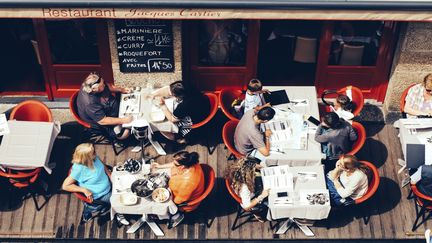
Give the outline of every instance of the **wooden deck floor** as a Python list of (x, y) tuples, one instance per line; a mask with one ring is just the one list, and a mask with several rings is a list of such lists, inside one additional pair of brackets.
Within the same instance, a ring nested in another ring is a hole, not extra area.
[[(146, 225), (135, 234), (126, 234), (127, 227), (118, 228), (114, 223), (110, 222), (99, 225), (96, 220), (80, 226), (79, 222), (83, 206), (74, 196), (68, 193), (58, 191), (60, 184), (65, 176), (70, 165), (70, 160), (73, 148), (77, 143), (79, 131), (77, 124), (71, 123), (63, 125), (63, 132), (56, 142), (52, 156), (52, 161), (58, 163), (54, 173), (45, 179), (50, 185), (51, 191), (56, 191), (47, 204), (40, 211), (36, 211), (31, 198), (21, 201), (17, 192), (8, 190), (4, 187), (0, 188), (0, 237), (9, 237), (73, 239), (91, 238), (102, 239), (155, 239), (156, 237)], [(390, 125), (366, 124), (368, 138), (364, 147), (358, 154), (358, 158), (373, 162), (379, 169), (381, 181), (378, 191), (372, 202), (372, 216), (368, 225), (363, 224), (362, 218), (356, 218), (357, 211), (353, 210), (347, 210), (333, 213), (330, 219), (330, 230), (324, 222), (318, 222), (312, 229), (316, 235), (314, 239), (415, 239), (404, 234), (411, 229), (415, 214), (413, 202), (407, 200), (408, 188), (400, 189), (399, 182), (397, 159), (402, 156), (397, 130)], [(184, 149), (191, 151), (197, 151), (200, 155), (202, 162), (210, 164), (216, 170), (218, 179), (215, 187), (210, 197), (201, 206), (200, 210), (216, 218), (209, 229), (198, 222), (194, 216), (188, 218), (186, 222), (174, 229), (168, 230), (165, 224), (160, 224), (165, 234), (165, 239), (305, 239), (304, 234), (298, 229), (292, 229), (283, 235), (274, 235), (270, 229), (268, 223), (247, 223), (235, 231), (231, 231), (230, 227), (235, 217), (236, 204), (230, 197), (226, 190), (222, 180), (224, 171), (227, 166), (227, 152), (220, 140), (221, 127), (225, 120), (221, 119), (211, 128), (212, 134), (210, 139), (219, 144), (213, 154), (208, 154), (206, 147), (199, 144), (188, 146)], [(130, 153), (130, 148), (116, 157), (109, 146), (97, 145), (97, 154), (108, 164), (113, 165), (124, 160), (129, 157), (138, 157), (137, 154)], [(170, 161), (171, 156), (157, 157), (156, 162), (163, 163)], [(416, 232), (424, 232), (425, 228), (432, 227), (432, 220), (419, 228)], [(145, 150), (153, 156), (156, 152), (149, 147)], [(167, 150), (173, 152), (173, 146), (167, 146)]]

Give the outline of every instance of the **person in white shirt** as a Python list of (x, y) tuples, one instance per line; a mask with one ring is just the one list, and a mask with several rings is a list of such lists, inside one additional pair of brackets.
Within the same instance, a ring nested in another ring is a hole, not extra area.
[(327, 186), (329, 190), (331, 203), (336, 206), (347, 205), (351, 204), (357, 199), (361, 197), (366, 194), (368, 187), (368, 175), (370, 175), (369, 168), (361, 163), (355, 156), (351, 155), (343, 155), (336, 163), (336, 168), (327, 174)]
[(239, 104), (241, 105), (234, 106), (235, 112), (236, 112), (238, 117), (240, 118), (248, 111), (253, 109), (258, 110), (259, 110), (265, 106), (270, 106), (270, 104), (265, 102), (262, 93), (271, 92), (265, 89), (263, 91), (261, 81), (257, 79), (253, 79), (249, 81), (245, 95), (245, 99)]
[(262, 189), (259, 185), (255, 183), (256, 173), (255, 171), (261, 169), (260, 160), (253, 157), (245, 157), (240, 159), (235, 163), (231, 164), (228, 168), (225, 177), (231, 182), (231, 186), (235, 193), (240, 196), (241, 200), (241, 207), (246, 211), (251, 211), (258, 220), (262, 222), (265, 219), (268, 209), (264, 201), (269, 195), (269, 190), (264, 190), (259, 194), (260, 189)]
[(335, 102), (334, 106), (330, 106), (330, 107), (334, 113), (335, 112), (341, 118), (342, 118), (346, 121), (350, 122), (354, 118), (354, 114), (352, 112), (354, 108), (354, 105), (351, 100), (348, 96), (340, 93), (336, 99), (336, 104)]

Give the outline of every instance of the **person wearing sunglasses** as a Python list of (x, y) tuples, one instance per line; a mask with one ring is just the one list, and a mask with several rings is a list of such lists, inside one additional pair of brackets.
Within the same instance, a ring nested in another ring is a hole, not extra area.
[(432, 116), (432, 72), (424, 77), (423, 82), (414, 86), (410, 88), (407, 95), (405, 99), (406, 102), (404, 107), (404, 111), (407, 115), (408, 118), (416, 118), (420, 116), (425, 116), (427, 117)]
[(82, 120), (96, 126), (102, 126), (107, 129), (108, 132), (111, 137), (121, 140), (126, 139), (130, 133), (128, 129), (121, 130), (121, 125), (132, 122), (133, 118), (129, 116), (122, 118), (118, 118), (119, 110), (119, 100), (114, 97), (112, 93), (129, 93), (131, 89), (117, 87), (111, 84), (106, 83), (102, 76), (98, 73), (92, 72), (85, 79), (78, 94), (76, 102), (78, 114)]

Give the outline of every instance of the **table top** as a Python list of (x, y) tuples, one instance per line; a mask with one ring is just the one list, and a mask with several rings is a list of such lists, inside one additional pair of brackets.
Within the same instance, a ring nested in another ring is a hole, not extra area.
[(424, 144), (428, 146), (432, 146), (432, 139), (430, 143), (427, 138), (432, 138), (432, 119), (422, 119), (424, 118), (418, 119), (409, 118), (407, 119), (400, 119), (398, 123), (399, 127), (399, 135), (402, 148), (402, 151), (404, 155), (404, 159), (406, 162), (406, 154), (407, 144)]
[(49, 161), (50, 154), (55, 138), (58, 134), (59, 131), (56, 130), (54, 122), (41, 122), (23, 121), (9, 120), (8, 125), (10, 130), (10, 134), (4, 135), (0, 147), (0, 164), (7, 166), (22, 167), (46, 167)]

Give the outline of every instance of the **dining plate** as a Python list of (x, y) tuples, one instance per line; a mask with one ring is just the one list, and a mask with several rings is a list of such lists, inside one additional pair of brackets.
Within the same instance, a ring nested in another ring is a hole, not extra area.
[(138, 197), (132, 193), (124, 193), (120, 195), (120, 203), (126, 206), (128, 206), (136, 204), (138, 200)]
[(170, 197), (170, 193), (168, 189), (164, 188), (158, 188), (154, 190), (152, 194), (152, 199), (157, 202), (162, 203), (167, 201)]

